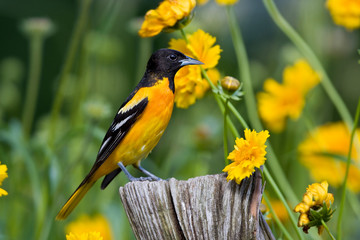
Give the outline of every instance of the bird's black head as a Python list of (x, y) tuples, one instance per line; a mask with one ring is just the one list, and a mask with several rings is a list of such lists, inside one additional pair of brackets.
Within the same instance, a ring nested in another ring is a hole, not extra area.
[(153, 53), (148, 62), (147, 67), (147, 71), (155, 74), (159, 76), (168, 77), (173, 78), (178, 70), (182, 67), (188, 65), (198, 65), (203, 63), (199, 61), (189, 57), (178, 51), (170, 49), (160, 49)]

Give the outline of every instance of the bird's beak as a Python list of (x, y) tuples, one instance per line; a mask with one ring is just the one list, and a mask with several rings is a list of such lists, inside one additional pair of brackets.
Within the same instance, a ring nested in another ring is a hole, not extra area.
[(185, 59), (180, 60), (181, 64), (180, 66), (182, 67), (188, 65), (200, 65), (205, 64), (197, 60), (190, 57), (186, 57)]

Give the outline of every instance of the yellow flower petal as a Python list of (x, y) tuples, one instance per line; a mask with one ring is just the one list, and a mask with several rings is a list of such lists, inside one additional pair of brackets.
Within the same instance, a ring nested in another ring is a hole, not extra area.
[(358, 0), (327, 0), (326, 5), (326, 6), (329, 10), (335, 24), (343, 26), (348, 29), (351, 30), (355, 29), (360, 27), (360, 1)]
[(238, 2), (238, 0), (215, 0), (217, 4), (218, 3), (220, 5), (232, 5)]
[[(216, 82), (220, 77), (219, 72), (214, 68), (217, 64), (220, 58), (220, 54), (221, 50), (219, 45), (214, 46), (216, 39), (201, 29), (188, 36), (189, 43), (188, 45), (184, 39), (171, 39), (169, 43), (169, 48), (180, 51), (186, 55), (198, 59), (204, 63), (203, 67), (206, 69), (211, 81)], [(186, 66), (178, 71), (175, 77), (175, 103), (178, 108), (186, 108), (195, 103), (197, 99), (202, 98), (209, 87), (209, 86), (206, 80), (202, 79), (200, 67), (198, 66)]]
[(103, 238), (100, 233), (101, 232), (88, 232), (79, 234), (70, 233), (66, 235), (66, 240), (103, 240)]
[[(88, 236), (95, 237), (93, 233), (95, 232), (97, 237), (98, 234), (96, 233), (100, 233), (101, 239), (105, 240), (111, 240), (112, 236), (111, 232), (110, 225), (106, 218), (101, 215), (96, 215), (98, 216), (90, 217), (85, 215), (81, 215), (76, 221), (69, 223), (66, 227), (66, 233), (72, 234), (75, 236), (83, 237), (84, 236)], [(71, 240), (76, 239), (100, 239), (100, 238), (70, 238)]]
[(275, 132), (279, 132), (283, 130), (285, 126), (286, 120), (288, 117), (295, 120), (298, 119), (305, 104), (305, 96), (309, 90), (319, 83), (320, 79), (317, 73), (311, 69), (310, 65), (305, 60), (299, 60), (292, 66), (286, 67), (283, 74), (283, 85), (271, 78), (265, 80), (264, 85), (264, 92), (257, 93), (258, 107), (259, 114), (262, 119), (268, 128)]
[(165, 0), (160, 3), (157, 9), (149, 10), (145, 15), (145, 19), (138, 33), (142, 37), (150, 37), (154, 36), (158, 34), (165, 28), (171, 27), (175, 25), (178, 21), (190, 15), (191, 12), (196, 5), (196, 0)]
[(245, 178), (250, 176), (255, 170), (255, 168), (259, 168), (262, 164), (263, 165), (266, 159), (265, 157), (266, 153), (265, 149), (266, 147), (265, 143), (269, 135), (267, 130), (258, 133), (254, 131), (256, 130), (251, 131), (247, 129), (244, 131), (245, 135), (245, 139), (243, 138), (239, 139), (238, 137), (235, 141), (236, 145), (234, 146), (234, 150), (229, 154), (228, 159), (234, 161), (225, 167), (222, 172), (228, 172), (227, 180), (235, 180), (239, 184)]
[[(328, 153), (345, 157), (346, 158), (348, 153), (350, 142), (350, 133), (345, 124), (341, 122), (331, 123), (321, 126), (309, 133), (307, 137), (298, 147), (299, 155), (299, 159), (302, 164), (309, 169), (311, 176), (317, 181), (326, 180), (331, 186), (340, 187), (344, 179), (346, 168), (346, 163), (336, 158), (326, 155), (322, 155), (322, 153)], [(360, 192), (360, 169), (355, 165), (351, 163), (348, 179), (348, 186), (351, 191), (356, 192)], [(350, 157), (358, 162), (358, 155), (356, 154), (356, 150), (353, 146), (353, 150)], [(357, 129), (357, 136), (360, 136), (360, 129)]]

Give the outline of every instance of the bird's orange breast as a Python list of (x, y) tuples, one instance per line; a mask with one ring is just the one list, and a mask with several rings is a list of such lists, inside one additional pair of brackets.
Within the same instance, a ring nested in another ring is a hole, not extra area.
[(136, 164), (147, 156), (158, 143), (166, 128), (171, 117), (174, 103), (174, 94), (169, 87), (169, 82), (168, 78), (163, 78), (154, 85), (150, 87), (146, 87), (140, 88), (134, 96), (120, 111), (125, 111), (133, 106), (138, 102), (147, 97), (148, 99), (148, 103), (143, 113), (142, 113), (124, 138), (108, 158), (102, 165), (97, 172), (97, 178), (109, 173), (118, 167), (116, 163), (121, 162), (125, 165), (124, 166)]

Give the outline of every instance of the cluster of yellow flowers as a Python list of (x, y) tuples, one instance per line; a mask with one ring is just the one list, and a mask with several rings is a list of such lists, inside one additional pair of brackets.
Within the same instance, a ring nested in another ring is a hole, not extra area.
[(235, 142), (237, 144), (233, 147), (236, 148), (229, 154), (228, 159), (234, 161), (225, 167), (222, 172), (228, 172), (227, 181), (234, 180), (239, 184), (245, 178), (250, 176), (255, 170), (255, 168), (260, 168), (260, 166), (264, 164), (266, 159), (266, 152), (265, 148), (268, 147), (264, 144), (269, 136), (269, 132), (267, 130), (257, 133), (255, 130), (251, 131), (247, 128), (244, 132), (245, 134), (245, 138), (237, 138)]
[[(151, 37), (159, 34), (162, 30), (172, 28), (177, 28), (181, 29), (188, 18), (191, 17), (191, 13), (196, 4), (195, 0), (166, 0), (160, 3), (157, 9), (148, 11), (145, 16), (145, 19), (139, 32), (140, 37)], [(220, 58), (220, 54), (221, 50), (219, 45), (214, 45), (217, 39), (200, 29), (198, 31), (186, 36), (186, 39), (172, 39), (169, 43), (169, 48), (180, 51), (187, 55), (203, 62), (203, 66), (210, 80), (215, 84), (220, 78), (220, 72), (215, 68)], [(201, 99), (210, 87), (207, 81), (202, 78), (201, 67), (197, 66), (187, 66), (179, 70), (175, 77), (175, 103), (178, 108), (186, 108), (195, 103), (196, 99)]]
[[(321, 126), (309, 133), (306, 139), (300, 144), (298, 148), (300, 155), (300, 162), (309, 169), (312, 176), (316, 181), (327, 180), (329, 184), (335, 187), (340, 187), (344, 180), (346, 168), (346, 163), (338, 157), (346, 159), (349, 150), (350, 142), (350, 133), (346, 126), (343, 122), (339, 122), (335, 123), (331, 123)], [(358, 166), (358, 155), (354, 146), (351, 157), (354, 162), (350, 166), (347, 186), (352, 192), (360, 192), (360, 170)], [(357, 129), (357, 136), (360, 136), (360, 129)]]
[[(315, 210), (322, 207), (324, 202), (325, 202), (327, 208), (330, 208), (332, 203), (334, 202), (334, 197), (332, 193), (328, 193), (328, 184), (325, 180), (324, 182), (311, 184), (308, 187), (305, 194), (303, 196), (302, 202), (297, 205), (294, 209), (295, 212), (299, 212), (300, 214), (298, 221), (298, 226), (303, 228), (304, 232), (307, 232), (310, 221), (309, 215), (310, 213), (310, 208)], [(320, 235), (323, 229), (323, 226), (319, 225), (318, 229)]]
[[(216, 41), (216, 38), (200, 29), (191, 35), (187, 35), (188, 43), (183, 39), (172, 39), (169, 43), (169, 48), (177, 50), (204, 63), (202, 66), (207, 72), (207, 74), (213, 83), (216, 83), (220, 78), (220, 72), (214, 67), (217, 65), (220, 58), (220, 54), (221, 50), (219, 45), (214, 45)], [(179, 70), (175, 77), (175, 102), (177, 107), (182, 108), (186, 108), (195, 103), (196, 99), (202, 98), (206, 92), (210, 87), (207, 81), (202, 78), (201, 70), (200, 66), (195, 65), (193, 66), (187, 66)]]
[(259, 114), (269, 129), (275, 132), (279, 132), (284, 129), (287, 117), (294, 119), (298, 119), (305, 104), (305, 97), (310, 89), (319, 83), (320, 79), (319, 75), (317, 74), (305, 60), (299, 60), (292, 66), (286, 67), (283, 73), (283, 85), (271, 78), (265, 80), (264, 85), (264, 91), (257, 94), (258, 104), (258, 108)]
[(148, 11), (145, 16), (145, 19), (140, 30), (138, 32), (141, 37), (150, 37), (154, 36), (158, 34), (163, 30), (167, 28), (172, 27), (180, 20), (185, 19), (183, 18), (188, 17), (196, 5), (196, 0), (181, 0), (183, 1), (175, 0), (166, 0), (161, 2), (157, 9), (153, 9)]
[(327, 0), (326, 5), (329, 10), (334, 22), (338, 25), (344, 26), (346, 28), (350, 30), (352, 30), (360, 27), (360, 1), (358, 0)]
[(84, 215), (82, 215), (75, 221), (67, 225), (66, 230), (67, 236), (66, 234), (66, 239), (69, 240), (109, 240), (113, 239), (112, 236), (110, 225), (108, 221), (104, 216), (100, 215), (95, 216), (91, 217)]
[[(1, 161), (0, 163), (0, 186), (1, 186), (4, 179), (8, 177), (7, 170), (7, 166), (5, 164), (1, 164)], [(7, 191), (3, 190), (5, 189), (0, 188), (0, 198), (3, 195), (8, 195)]]

